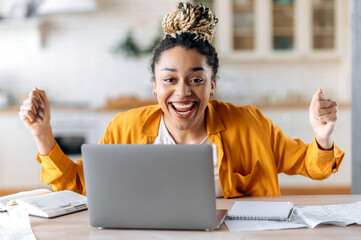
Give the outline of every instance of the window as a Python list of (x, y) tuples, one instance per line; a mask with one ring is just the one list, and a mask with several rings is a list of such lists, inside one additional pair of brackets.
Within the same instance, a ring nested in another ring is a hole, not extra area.
[(292, 50), (294, 47), (294, 0), (273, 0), (272, 6), (273, 34), (273, 50)]
[(255, 42), (254, 31), (255, 21), (254, 4), (254, 0), (233, 0), (233, 48), (236, 50), (250, 50), (254, 49)]
[(335, 48), (335, 0), (312, 0), (312, 14), (313, 20), (312, 24), (313, 28), (312, 30), (313, 44), (313, 49), (318, 50), (327, 50)]

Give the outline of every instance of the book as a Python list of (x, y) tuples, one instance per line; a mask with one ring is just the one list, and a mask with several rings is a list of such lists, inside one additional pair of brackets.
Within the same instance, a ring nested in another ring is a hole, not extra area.
[(87, 200), (86, 196), (70, 191), (66, 190), (55, 192), (45, 189), (35, 189), (37, 190), (27, 191), (5, 196), (0, 198), (0, 211), (5, 211), (11, 207), (20, 207), (27, 210), (28, 214), (34, 216), (46, 218), (52, 218), (75, 212), (87, 209)]
[(279, 202), (257, 201), (236, 201), (233, 206), (228, 212), (227, 220), (268, 220), (285, 221), (289, 220), (293, 210), (294, 204), (291, 202)]

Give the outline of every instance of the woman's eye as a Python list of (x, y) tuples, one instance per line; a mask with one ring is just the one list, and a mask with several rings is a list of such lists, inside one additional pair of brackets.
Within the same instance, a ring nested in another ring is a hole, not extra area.
[(205, 81), (201, 78), (195, 78), (190, 81), (192, 82), (199, 83)]
[(173, 82), (175, 80), (172, 78), (165, 78), (164, 81), (169, 82)]

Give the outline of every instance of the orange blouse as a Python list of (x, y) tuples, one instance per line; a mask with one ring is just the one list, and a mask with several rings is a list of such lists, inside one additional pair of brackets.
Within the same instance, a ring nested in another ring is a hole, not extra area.
[[(320, 150), (315, 140), (310, 144), (305, 144), (301, 140), (289, 138), (254, 106), (239, 106), (211, 99), (206, 110), (206, 120), (208, 139), (217, 146), (218, 154), (218, 166), (220, 182), (224, 198), (244, 196), (279, 196), (278, 172), (291, 175), (300, 174), (318, 180), (324, 179), (337, 171), (344, 155), (344, 154), (335, 144), (332, 150)], [(162, 112), (158, 104), (130, 110), (117, 114), (110, 123), (100, 143), (105, 144), (123, 144), (127, 143), (140, 144), (152, 144), (157, 136)], [(75, 163), (64, 154), (56, 143), (48, 156), (37, 155), (37, 161), (42, 164), (41, 179), (45, 184), (51, 184), (54, 191), (68, 189), (79, 193), (86, 194), (84, 180), (82, 158)], [(332, 168), (334, 158), (336, 166)]]

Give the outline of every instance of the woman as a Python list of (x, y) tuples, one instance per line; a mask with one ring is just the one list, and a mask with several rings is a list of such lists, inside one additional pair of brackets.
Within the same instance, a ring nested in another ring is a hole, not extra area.
[[(333, 142), (332, 134), (337, 117), (337, 103), (322, 93), (321, 88), (315, 94), (309, 107), (310, 121), (316, 139), (310, 144), (305, 144), (301, 141), (289, 138), (254, 106), (238, 106), (210, 99), (215, 89), (218, 66), (218, 56), (211, 42), (217, 19), (209, 9), (200, 4), (195, 6), (189, 3), (180, 3), (178, 9), (167, 14), (162, 22), (165, 36), (155, 49), (151, 65), (154, 89), (159, 105), (143, 107), (120, 113), (111, 121), (100, 143), (105, 144), (115, 143), (170, 144), (214, 144), (217, 150), (214, 156), (216, 188), (217, 196), (229, 198), (247, 195), (258, 196), (269, 196), (280, 195), (277, 173), (300, 174), (318, 180), (326, 178), (337, 170), (344, 154)], [(50, 122), (50, 106), (44, 91), (34, 88), (21, 107), (19, 115), (24, 124), (33, 134), (39, 151), (37, 159), (42, 166), (41, 180), (51, 185), (54, 191), (68, 189), (85, 194), (84, 179), (81, 158), (75, 164), (62, 152), (53, 137)]]

